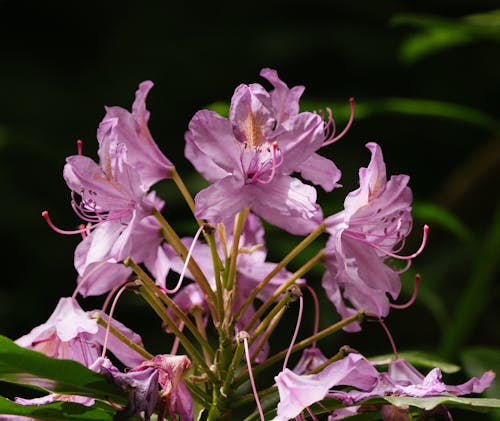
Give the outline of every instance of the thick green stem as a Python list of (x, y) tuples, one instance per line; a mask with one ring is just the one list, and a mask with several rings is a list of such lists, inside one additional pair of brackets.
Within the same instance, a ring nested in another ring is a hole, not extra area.
[(235, 319), (238, 319), (243, 313), (249, 305), (251, 305), (261, 290), (271, 281), (274, 276), (297, 256), (301, 252), (318, 237), (324, 232), (325, 226), (324, 224), (320, 224), (316, 230), (315, 230), (305, 238), (266, 276), (252, 292), (247, 298), (240, 308), (235, 316)]
[(279, 287), (276, 290), (258, 309), (248, 324), (245, 328), (249, 332), (253, 326), (259, 319), (269, 306), (273, 304), (278, 297), (288, 288), (295, 283), (295, 281), (303, 276), (310, 270), (323, 258), (325, 253), (324, 249), (322, 249), (312, 258), (300, 268), (284, 283)]
[(231, 387), (234, 376), (235, 371), (243, 356), (244, 352), (244, 347), (243, 343), (240, 339), (239, 336), (243, 334), (248, 335), (243, 331), (239, 333), (237, 340), (237, 346), (235, 351), (230, 365), (228, 368), (225, 380), (221, 389), (221, 393), (226, 397), (229, 397), (231, 391)]

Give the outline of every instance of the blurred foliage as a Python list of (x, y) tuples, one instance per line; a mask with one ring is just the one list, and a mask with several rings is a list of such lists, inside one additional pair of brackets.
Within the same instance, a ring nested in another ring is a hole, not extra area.
[(392, 24), (396, 26), (405, 25), (420, 29), (420, 31), (408, 37), (402, 45), (400, 53), (402, 60), (407, 63), (412, 63), (422, 59), (432, 54), (436, 54), (443, 50), (465, 44), (486, 41), (500, 42), (500, 10), (495, 10), (490, 12), (470, 15), (457, 19), (445, 19), (437, 17), (408, 14), (395, 15), (391, 20)]

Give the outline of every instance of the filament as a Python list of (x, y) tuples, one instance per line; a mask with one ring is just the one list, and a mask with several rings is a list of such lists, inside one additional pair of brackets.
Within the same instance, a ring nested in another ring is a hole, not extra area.
[(117, 302), (121, 295), (127, 288), (127, 284), (126, 284), (121, 287), (121, 288), (116, 295), (113, 301), (108, 318), (106, 330), (101, 357), (102, 358), (104, 358), (106, 353), (107, 348), (107, 344), (110, 331), (111, 323), (114, 311), (115, 311), (116, 306)]
[(425, 247), (428, 235), (429, 227), (426, 225), (424, 225), (422, 239), (421, 244), (418, 250), (414, 253), (408, 256), (403, 256), (390, 252), (374, 243), (353, 234), (355, 233), (347, 230), (343, 232), (352, 238), (368, 245), (380, 251), (388, 256), (396, 259), (405, 260), (410, 260), (418, 256), (422, 252)]
[(170, 290), (166, 288), (162, 288), (163, 292), (167, 293), (168, 294), (173, 294), (177, 292), (180, 288), (182, 284), (186, 270), (194, 248), (195, 244), (204, 228), (202, 224), (198, 229), (194, 237), (190, 247), (182, 270), (177, 284), (174, 288)]
[[(326, 139), (322, 146), (322, 147), (330, 145), (344, 136), (350, 128), (353, 122), (354, 118), (354, 98), (350, 98), (349, 100), (350, 106), (350, 116), (348, 121), (345, 127), (342, 131), (341, 133), (336, 136), (335, 135), (335, 126), (333, 122), (333, 131), (331, 137), (330, 135), (330, 139)], [(330, 109), (329, 111), (328, 109), (330, 117), (330, 121), (334, 121), (333, 120)]]
[[(316, 293), (312, 287), (310, 285), (306, 284), (306, 286), (312, 297), (314, 302), (315, 310), (315, 316), (314, 321), (313, 334), (316, 335), (319, 329), (319, 314), (320, 310), (318, 298)], [(312, 349), (316, 347), (316, 342), (315, 341), (312, 345)]]
[(245, 353), (249, 377), (252, 389), (255, 399), (257, 407), (260, 417), (261, 421), (265, 421), (265, 419), (260, 401), (258, 396), (254, 379), (251, 365), (251, 361), (250, 356), (248, 344), (248, 339), (247, 337), (243, 337), (244, 349), (245, 347)]
[(87, 231), (88, 227), (77, 229), (79, 230), (70, 230), (72, 231), (67, 230), (63, 230), (55, 226), (52, 221), (49, 215), (48, 211), (42, 211), (42, 216), (46, 221), (50, 228), (54, 231), (60, 234), (67, 235), (81, 234)]
[(380, 316), (378, 320), (384, 330), (388, 338), (390, 343), (396, 360), (399, 358), (398, 355), (397, 349), (393, 338), (389, 330), (384, 321)]
[(397, 309), (405, 309), (411, 306), (415, 301), (418, 295), (419, 285), (420, 280), (421, 278), (420, 274), (416, 274), (414, 280), (414, 287), (412, 295), (408, 301), (407, 303), (398, 305), (399, 304), (390, 304), (391, 307)]
[(283, 366), (283, 370), (286, 368), (293, 346), (297, 337), (300, 326), (303, 310), (303, 297), (299, 295), (299, 311), (297, 319), (297, 321), (294, 333), (290, 344), (285, 357)]

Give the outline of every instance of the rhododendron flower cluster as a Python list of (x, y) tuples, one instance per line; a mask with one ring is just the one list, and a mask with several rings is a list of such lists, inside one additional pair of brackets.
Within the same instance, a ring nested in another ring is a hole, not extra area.
[[(116, 420), (133, 418), (188, 421), (196, 419), (229, 420), (237, 413), (259, 420), (315, 419), (318, 408), (332, 420), (370, 411), (384, 419), (409, 419), (412, 408), (372, 400), (392, 396), (417, 398), (481, 394), (495, 379), (492, 370), (455, 387), (446, 384), (438, 367), (425, 375), (399, 356), (385, 321), (392, 307), (402, 309), (413, 304), (418, 289), (406, 305), (396, 304), (401, 291), (401, 275), (425, 248), (429, 227), (422, 226), (423, 240), (418, 250), (406, 252), (405, 241), (412, 231), (412, 195), (407, 174), (388, 176), (381, 146), (373, 141), (365, 145), (371, 155), (368, 165), (359, 169), (359, 187), (345, 195), (344, 208), (326, 216), (318, 200), (317, 185), (328, 195), (339, 195), (342, 160), (332, 145), (346, 134), (354, 119), (354, 101), (350, 99), (351, 117), (340, 134), (336, 133), (332, 110), (321, 112), (301, 111), (299, 102), (305, 87), (288, 87), (275, 70), (265, 68), (259, 73), (271, 87), (259, 83), (241, 84), (234, 90), (227, 117), (210, 110), (199, 110), (189, 122), (185, 136), (185, 156), (209, 185), (192, 196), (176, 169), (153, 138), (148, 127), (149, 113), (144, 102), (154, 83), (147, 81), (140, 83), (130, 112), (118, 106), (108, 107), (97, 131), (97, 162), (84, 155), (83, 142), (78, 142), (77, 154), (68, 157), (62, 173), (70, 191), (70, 204), (82, 224), (71, 231), (58, 228), (44, 210), (45, 221), (58, 233), (82, 236), (74, 254), (76, 284), (73, 296), (62, 298), (47, 321), (15, 341), (18, 345), (60, 360), (75, 360), (122, 390), (127, 399), (120, 404), (86, 395), (54, 393), (46, 381), (47, 395), (34, 399), (15, 398), (17, 403), (27, 406), (41, 406), (60, 401), (76, 403), (87, 407), (106, 406)], [(394, 358), (388, 364), (370, 360), (348, 346), (334, 352), (321, 345), (321, 340), (340, 331), (361, 331), (366, 317), (379, 322), (389, 336), (379, 342), (393, 346)], [(115, 319), (114, 312), (123, 294), (132, 292), (160, 318), (158, 336), (164, 336), (165, 350), (155, 355), (146, 349), (147, 340)], [(173, 198), (159, 198), (154, 186), (162, 180), (176, 184), (192, 214), (192, 235), (181, 238), (163, 213)], [(286, 231), (298, 243), (279, 261), (267, 261), (265, 223)], [(327, 313), (336, 310), (340, 321), (319, 331), (321, 293), (329, 299)], [(315, 324), (307, 336), (301, 323), (304, 307), (303, 294), (311, 294)], [(321, 245), (318, 252), (294, 272), (286, 267), (313, 243)], [(298, 319), (292, 337), (273, 341), (284, 316)], [(104, 298), (101, 309), (84, 310), (85, 298), (91, 296)], [(311, 269), (322, 268), (322, 289), (313, 288)], [(275, 380), (266, 386), (254, 377), (266, 369)], [(292, 370), (288, 366), (291, 354), (302, 351)], [(261, 405), (262, 396), (275, 396)], [(0, 419), (16, 419), (13, 414)]]

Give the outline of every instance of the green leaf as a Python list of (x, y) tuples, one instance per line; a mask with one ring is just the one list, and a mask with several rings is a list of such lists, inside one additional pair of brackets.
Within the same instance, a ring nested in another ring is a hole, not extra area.
[(486, 398), (456, 397), (458, 396), (436, 396), (421, 398), (398, 396), (388, 396), (386, 397), (378, 397), (362, 402), (361, 405), (370, 405), (375, 403), (386, 402), (392, 405), (404, 407), (405, 406), (410, 406), (420, 408), (426, 410), (430, 410), (435, 408), (440, 405), (446, 405), (468, 410), (480, 410), (500, 408), (500, 399)]
[(473, 235), (470, 229), (465, 225), (453, 214), (444, 208), (436, 204), (417, 202), (412, 205), (412, 212), (414, 217), (424, 221), (429, 224), (432, 229), (432, 224), (435, 223), (439, 226), (444, 228), (454, 234), (464, 242), (469, 242), (473, 239)]
[(110, 397), (114, 402), (126, 404), (127, 400), (126, 393), (110, 382), (104, 376), (93, 371), (75, 361), (53, 359), (41, 353), (20, 347), (8, 338), (0, 335), (0, 380), (2, 381), (41, 388), (56, 393), (86, 396), (106, 400)]
[(68, 420), (91, 421), (101, 421), (112, 420), (115, 411), (109, 406), (109, 410), (95, 406), (89, 407), (79, 404), (71, 402), (56, 402), (48, 404), (36, 406), (28, 406), (15, 403), (5, 398), (0, 397), (0, 414), (6, 414), (24, 416), (42, 420), (53, 421)]
[(495, 10), (491, 12), (480, 14), (467, 16), (457, 19), (447, 19), (438, 17), (409, 14), (396, 15), (391, 19), (391, 23), (396, 26), (404, 25), (419, 28), (419, 31), (404, 40), (400, 49), (401, 61), (411, 64), (432, 54), (457, 46), (484, 40), (500, 41), (500, 10)]
[[(404, 352), (399, 352), (399, 357), (406, 360), (415, 366), (427, 369), (439, 368), (444, 373), (452, 374), (460, 371), (460, 367), (447, 361), (446, 361), (439, 357), (431, 354), (419, 351), (408, 351)], [(387, 354), (369, 358), (370, 361), (384, 362), (387, 364), (395, 359), (393, 354)]]

